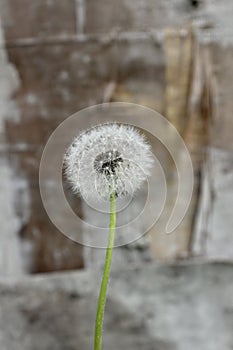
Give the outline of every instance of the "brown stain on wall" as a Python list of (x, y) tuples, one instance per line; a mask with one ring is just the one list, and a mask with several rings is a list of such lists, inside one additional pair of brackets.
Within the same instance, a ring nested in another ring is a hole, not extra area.
[[(206, 160), (205, 148), (209, 143), (209, 138), (210, 122), (212, 117), (211, 84), (210, 76), (211, 62), (205, 58), (206, 54), (197, 42), (192, 28), (186, 28), (181, 30), (167, 29), (165, 37), (164, 46), (166, 66), (166, 78), (165, 99), (164, 114), (168, 119), (176, 128), (184, 140), (189, 151), (192, 160), (194, 176), (194, 185), (192, 199), (188, 211), (179, 227), (169, 236), (166, 236), (155, 229), (152, 232), (152, 249), (155, 255), (158, 259), (167, 260), (181, 258), (186, 258), (192, 255), (192, 246), (193, 236), (200, 196), (201, 175), (203, 164)], [(175, 199), (177, 185), (176, 170), (173, 163), (170, 163), (167, 171), (172, 174), (168, 189)], [(166, 203), (165, 210), (165, 216), (161, 221), (162, 228), (167, 217), (174, 205), (174, 200), (170, 200)]]

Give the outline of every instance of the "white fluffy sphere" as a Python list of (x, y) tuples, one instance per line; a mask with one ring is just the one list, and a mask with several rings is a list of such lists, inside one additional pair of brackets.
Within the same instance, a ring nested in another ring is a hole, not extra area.
[(69, 147), (64, 158), (65, 166), (65, 173), (68, 180), (72, 185), (73, 190), (77, 193), (81, 193), (85, 198), (108, 200), (113, 189), (117, 197), (129, 194), (133, 194), (135, 190), (139, 189), (142, 183), (149, 176), (153, 163), (153, 157), (150, 146), (146, 141), (144, 136), (138, 131), (134, 127), (122, 124), (112, 123), (110, 124), (103, 124), (87, 130), (78, 136)]

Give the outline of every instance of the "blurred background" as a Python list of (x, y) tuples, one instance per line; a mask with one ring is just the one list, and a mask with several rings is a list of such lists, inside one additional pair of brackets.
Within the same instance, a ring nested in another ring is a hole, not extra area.
[[(177, 189), (177, 178), (175, 166), (162, 146), (157, 144), (157, 153), (166, 174), (168, 194), (164, 212), (158, 224), (153, 227), (147, 236), (131, 244), (115, 250), (113, 270), (106, 313), (104, 348), (117, 349), (122, 346), (129, 349), (174, 350), (200, 349), (205, 350), (233, 349), (233, 215), (233, 105), (232, 92), (233, 70), (233, 3), (229, 0), (93, 0), (0, 0), (0, 225), (0, 344), (2, 350), (63, 350), (92, 349), (92, 337), (96, 304), (104, 256), (104, 250), (87, 248), (70, 240), (60, 233), (50, 221), (43, 207), (39, 189), (38, 172), (43, 148), (54, 129), (69, 116), (83, 108), (104, 102), (132, 102), (149, 107), (161, 113), (175, 126), (183, 138), (190, 152), (194, 170), (194, 189), (190, 208), (183, 221), (172, 235), (164, 235), (164, 224), (173, 207)], [(69, 193), (80, 217), (87, 219), (90, 213), (84, 203)], [(85, 234), (79, 226), (80, 235)]]

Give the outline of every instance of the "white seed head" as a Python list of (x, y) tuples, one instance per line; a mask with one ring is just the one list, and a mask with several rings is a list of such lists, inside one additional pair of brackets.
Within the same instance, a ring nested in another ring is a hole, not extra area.
[(78, 136), (69, 147), (64, 157), (65, 167), (65, 173), (68, 180), (72, 185), (73, 189), (76, 193), (80, 193), (87, 198), (96, 199), (108, 199), (113, 189), (118, 197), (133, 193), (137, 190), (150, 174), (153, 163), (153, 158), (150, 145), (146, 141), (144, 136), (133, 127), (121, 124), (113, 123), (109, 124), (103, 124), (87, 130)]

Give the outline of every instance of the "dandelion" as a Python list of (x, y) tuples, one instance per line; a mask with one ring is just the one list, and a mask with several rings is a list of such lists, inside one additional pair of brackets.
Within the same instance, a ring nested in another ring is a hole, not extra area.
[(137, 190), (150, 174), (153, 163), (153, 159), (150, 145), (146, 141), (144, 135), (131, 126), (114, 123), (110, 123), (97, 126), (86, 131), (81, 134), (75, 139), (68, 149), (64, 158), (65, 164), (65, 174), (75, 193), (82, 194), (83, 197), (100, 200), (106, 200), (110, 201), (110, 217), (109, 236), (102, 282), (98, 302), (96, 317), (94, 347), (95, 350), (102, 350), (102, 333), (107, 290), (108, 283), (112, 258), (112, 252), (114, 244), (114, 238), (116, 223), (116, 198), (131, 195)]
[(66, 173), (67, 178), (76, 193), (80, 193), (87, 198), (109, 200), (111, 189), (112, 186), (117, 197), (121, 197), (133, 193), (140, 188), (141, 184), (149, 175), (153, 160), (149, 144), (145, 141), (145, 137), (134, 128), (130, 126), (114, 123), (101, 125), (88, 130), (75, 138), (68, 150), (65, 157)]

